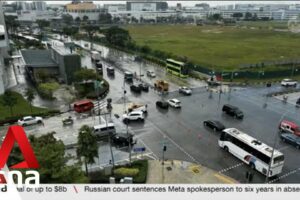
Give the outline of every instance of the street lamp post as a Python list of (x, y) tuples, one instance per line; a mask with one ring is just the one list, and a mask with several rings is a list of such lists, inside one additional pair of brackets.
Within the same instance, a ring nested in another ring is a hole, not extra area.
[[(278, 140), (278, 136), (279, 135), (275, 134), (274, 143), (273, 143), (271, 156), (268, 166), (268, 168), (266, 176), (265, 183), (268, 183), (270, 170), (271, 170), (271, 166), (273, 159), (275, 148), (276, 144)], [(279, 124), (283, 119), (286, 115), (286, 114), (290, 112), (291, 111), (286, 111), (281, 117), (278, 123)]]

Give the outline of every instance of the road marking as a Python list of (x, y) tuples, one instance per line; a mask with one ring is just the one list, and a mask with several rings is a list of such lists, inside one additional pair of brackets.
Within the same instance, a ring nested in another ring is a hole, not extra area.
[(300, 171), (300, 167), (287, 173), (267, 183), (270, 183), (268, 184), (276, 182), (293, 174), (298, 173), (296, 172)]
[(152, 124), (155, 129), (164, 137), (171, 141), (175, 146), (185, 154), (194, 162), (195, 162), (195, 163), (200, 165), (200, 163), (192, 156), (187, 152), (178, 144), (172, 139), (163, 132), (151, 121), (150, 120), (146, 120), (151, 124)]
[(148, 145), (146, 145), (142, 139), (139, 139), (139, 140), (146, 148), (146, 150), (148, 150), (152, 153), (155, 158), (155, 160), (159, 160), (159, 157), (155, 154), (154, 153)]
[(220, 170), (219, 173), (223, 173), (235, 168), (239, 167), (245, 164), (243, 163), (245, 162), (240, 162), (242, 163), (239, 163), (230, 167)]
[(226, 177), (220, 174), (216, 173), (215, 172), (214, 176), (225, 183), (230, 184), (231, 184), (238, 183), (234, 181), (228, 177)]

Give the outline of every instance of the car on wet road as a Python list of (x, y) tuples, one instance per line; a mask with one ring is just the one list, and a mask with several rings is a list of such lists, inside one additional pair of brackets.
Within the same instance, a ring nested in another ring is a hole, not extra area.
[(204, 126), (209, 128), (215, 131), (215, 132), (224, 130), (226, 128), (220, 121), (214, 120), (205, 120), (203, 123)]

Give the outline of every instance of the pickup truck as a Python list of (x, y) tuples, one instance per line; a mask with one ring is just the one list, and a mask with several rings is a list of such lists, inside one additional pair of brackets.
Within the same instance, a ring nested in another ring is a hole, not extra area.
[(130, 104), (128, 108), (128, 112), (137, 111), (142, 111), (143, 113), (147, 113), (147, 104), (143, 105), (144, 104), (139, 104), (134, 103)]

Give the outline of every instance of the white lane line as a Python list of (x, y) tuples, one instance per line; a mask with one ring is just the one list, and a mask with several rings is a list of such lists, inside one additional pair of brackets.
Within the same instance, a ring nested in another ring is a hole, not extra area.
[(149, 146), (145, 144), (145, 142), (141, 139), (139, 137), (139, 141), (146, 147), (146, 150), (149, 150), (155, 158), (155, 160), (159, 160), (159, 157), (153, 152)]
[(197, 164), (200, 164), (196, 159), (187, 152), (178, 144), (172, 139), (163, 132), (152, 122), (152, 121), (148, 120), (147, 121), (154, 126), (152, 127), (155, 128), (162, 136), (170, 141), (180, 150), (191, 159), (191, 160)]
[(270, 183), (268, 184), (276, 182), (291, 175), (299, 172), (300, 171), (300, 167), (296, 169), (284, 174), (281, 176), (267, 183)]
[(221, 170), (220, 169), (219, 173), (223, 173), (235, 168), (239, 167), (245, 164), (243, 163), (245, 162), (242, 162), (237, 164)]

